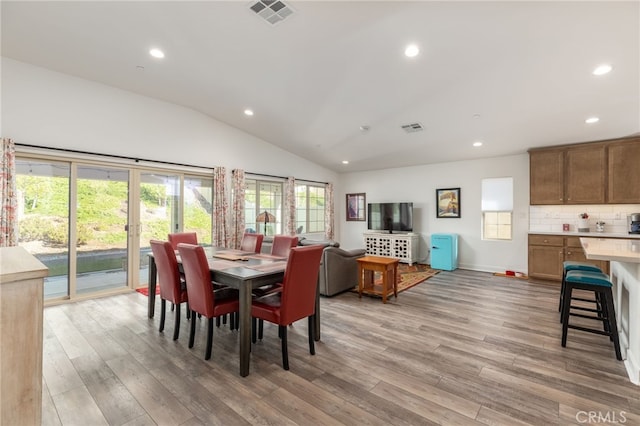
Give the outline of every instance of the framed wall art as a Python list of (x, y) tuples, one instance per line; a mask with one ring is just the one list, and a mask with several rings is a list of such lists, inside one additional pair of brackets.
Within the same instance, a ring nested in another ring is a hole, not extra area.
[(443, 189), (436, 189), (436, 198), (437, 218), (461, 218), (460, 197), (460, 188), (445, 188)]
[(366, 221), (366, 197), (365, 193), (355, 193), (353, 194), (346, 194), (346, 221)]

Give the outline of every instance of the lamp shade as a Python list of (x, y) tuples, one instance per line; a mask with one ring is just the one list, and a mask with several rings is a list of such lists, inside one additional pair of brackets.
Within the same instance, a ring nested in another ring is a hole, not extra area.
[(256, 222), (260, 223), (264, 223), (266, 224), (270, 222), (274, 222), (276, 221), (276, 217), (272, 214), (268, 212), (265, 209), (265, 211), (259, 214), (256, 218)]

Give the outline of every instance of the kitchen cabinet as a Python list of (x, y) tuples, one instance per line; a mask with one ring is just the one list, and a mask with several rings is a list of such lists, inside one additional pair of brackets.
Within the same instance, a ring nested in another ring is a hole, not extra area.
[(533, 278), (560, 281), (562, 277), (562, 272), (564, 257), (564, 237), (560, 236), (538, 235), (529, 235), (528, 260), (528, 275)]
[(607, 148), (608, 158), (608, 187), (607, 202), (613, 204), (640, 203), (640, 167), (637, 166), (640, 162), (640, 137), (639, 137), (611, 143)]
[(530, 205), (585, 204), (600, 204), (605, 203), (606, 171), (606, 145), (601, 143), (593, 143), (560, 148), (530, 150)]
[(564, 198), (565, 204), (600, 204), (605, 203), (606, 171), (606, 148), (604, 144), (587, 144), (568, 148), (565, 152), (565, 189)]
[(544, 149), (544, 150), (529, 151), (530, 161), (530, 204), (535, 205), (552, 205), (564, 203), (564, 179), (563, 175), (564, 171), (564, 150), (560, 149)]
[(594, 264), (602, 269), (606, 274), (608, 271), (608, 262), (592, 260), (587, 260), (581, 245), (579, 237), (567, 237), (559, 235), (551, 235), (529, 234), (528, 261), (528, 275), (533, 278), (557, 281), (561, 281), (563, 270), (563, 261), (570, 261), (586, 262)]

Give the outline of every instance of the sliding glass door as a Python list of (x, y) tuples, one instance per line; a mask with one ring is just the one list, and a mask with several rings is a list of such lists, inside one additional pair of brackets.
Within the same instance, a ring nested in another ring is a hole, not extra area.
[(18, 207), (18, 222), (19, 244), (36, 257), (50, 270), (44, 281), (44, 295), (46, 299), (67, 297), (69, 293), (69, 241), (68, 237), (69, 223), (70, 164), (62, 162), (39, 160), (24, 160), (18, 159), (16, 163)]
[(211, 245), (213, 180), (210, 176), (184, 175), (180, 173), (107, 164), (19, 157), (16, 161), (18, 204), (19, 243), (49, 268), (49, 275), (45, 280), (44, 294), (46, 300), (65, 299), (117, 292), (146, 285), (148, 280), (148, 257), (151, 239), (165, 240), (170, 232), (191, 231), (197, 232), (199, 244)]
[(148, 255), (151, 251), (150, 240), (154, 239), (166, 241), (169, 233), (180, 231), (180, 186), (181, 180), (179, 175), (159, 172), (153, 172), (141, 171), (139, 175), (139, 211), (135, 234), (138, 240), (139, 254), (138, 283), (147, 283), (148, 273)]
[(75, 218), (76, 226), (72, 229), (76, 235), (71, 234), (71, 241), (76, 240), (75, 267), (76, 275), (76, 294), (96, 293), (128, 286), (127, 267), (129, 260), (127, 226), (129, 219), (129, 210), (128, 206), (130, 177), (128, 169), (89, 165), (78, 165), (75, 192)]

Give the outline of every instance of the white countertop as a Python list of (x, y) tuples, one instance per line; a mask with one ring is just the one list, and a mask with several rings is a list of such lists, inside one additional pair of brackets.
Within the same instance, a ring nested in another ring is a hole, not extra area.
[(618, 233), (596, 232), (574, 232), (570, 231), (562, 232), (551, 232), (529, 231), (528, 234), (533, 235), (552, 235), (574, 237), (608, 238), (633, 239), (640, 239), (640, 234), (624, 234)]
[(589, 238), (581, 237), (580, 241), (586, 255), (587, 259), (612, 261), (636, 263), (640, 263), (640, 241), (636, 239), (593, 238)]

